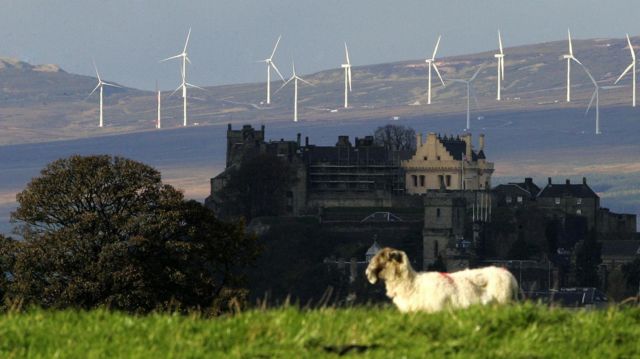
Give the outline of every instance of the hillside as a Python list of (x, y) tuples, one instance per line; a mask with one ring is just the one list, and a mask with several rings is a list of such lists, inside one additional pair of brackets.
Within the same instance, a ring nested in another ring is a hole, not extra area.
[(7, 358), (27, 357), (42, 358), (60, 357), (71, 358), (101, 357), (140, 358), (175, 357), (204, 358), (221, 357), (230, 358), (351, 357), (398, 358), (450, 357), (463, 358), (630, 358), (640, 356), (640, 346), (637, 341), (640, 331), (640, 308), (576, 311), (525, 304), (507, 307), (477, 308), (432, 314), (400, 314), (394, 308), (360, 307), (344, 309), (329, 308), (312, 310), (285, 308), (266, 310), (252, 310), (233, 315), (210, 319), (187, 316), (159, 314), (144, 316), (134, 316), (100, 310), (87, 312), (33, 310), (26, 313), (11, 313), (0, 316), (0, 356)]
[[(97, 96), (86, 98), (95, 85), (95, 78), (66, 73), (55, 65), (35, 66), (10, 59), (1, 59), (0, 64), (0, 81), (3, 85), (0, 94), (0, 144), (46, 141), (152, 129), (156, 114), (156, 99), (154, 93), (129, 89), (109, 89), (105, 91), (105, 129), (97, 129)], [(332, 121), (366, 119), (379, 119), (461, 115), (466, 110), (465, 89), (463, 85), (450, 82), (444, 88), (435, 80), (433, 105), (425, 105), (427, 67), (422, 59), (392, 63), (353, 67), (353, 91), (350, 102), (354, 106), (347, 110), (341, 108), (343, 92), (342, 70), (338, 68), (302, 76), (316, 85), (300, 87), (300, 118), (304, 121)], [(573, 101), (568, 104), (564, 102), (566, 65), (561, 56), (567, 52), (567, 41), (556, 41), (547, 43), (505, 48), (506, 70), (502, 102), (495, 101), (496, 67), (493, 51), (438, 59), (438, 65), (445, 80), (455, 78), (469, 78), (479, 66), (483, 68), (474, 84), (480, 103), (472, 109), (474, 118), (489, 113), (513, 114), (543, 110), (585, 109), (594, 88), (585, 73), (574, 64), (572, 73)], [(291, 120), (293, 88), (284, 89), (274, 95), (272, 106), (263, 105), (265, 83), (209, 87), (206, 91), (190, 90), (190, 122), (202, 124), (236, 123), (259, 120), (266, 122)], [(625, 113), (638, 115), (630, 106), (630, 75), (613, 88), (613, 82), (630, 61), (625, 39), (574, 40), (574, 53), (591, 71), (605, 89), (601, 91), (600, 102), (601, 108), (623, 108)], [(163, 104), (164, 126), (169, 128), (181, 126), (181, 100), (179, 94), (166, 93)], [(603, 112), (603, 132), (607, 130), (607, 116)], [(592, 133), (593, 125), (582, 128)], [(631, 41), (640, 44), (640, 36)], [(274, 91), (281, 82), (273, 82)]]

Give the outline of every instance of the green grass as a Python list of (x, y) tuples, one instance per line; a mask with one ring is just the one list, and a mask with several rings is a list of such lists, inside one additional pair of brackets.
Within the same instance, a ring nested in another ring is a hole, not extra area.
[(214, 358), (219, 357), (242, 358), (306, 358), (348, 356), (384, 358), (439, 358), (443, 357), (468, 358), (640, 358), (640, 308), (576, 311), (525, 304), (506, 307), (481, 307), (435, 314), (401, 314), (393, 308), (358, 307), (349, 309), (300, 310), (293, 308), (247, 311), (237, 315), (210, 319), (187, 316), (157, 314), (146, 316), (134, 316), (100, 310), (88, 312), (31, 310), (24, 313), (11, 313), (0, 316), (0, 358)]

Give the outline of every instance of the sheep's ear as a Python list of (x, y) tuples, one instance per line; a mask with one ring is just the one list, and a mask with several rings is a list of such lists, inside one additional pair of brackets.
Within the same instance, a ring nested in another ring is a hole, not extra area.
[(389, 259), (396, 262), (401, 263), (403, 262), (403, 257), (401, 252), (397, 251), (394, 251), (389, 254)]

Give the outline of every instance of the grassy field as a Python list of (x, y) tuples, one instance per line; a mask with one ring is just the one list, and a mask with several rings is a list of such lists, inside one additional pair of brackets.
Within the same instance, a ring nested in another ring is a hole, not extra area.
[(525, 304), (506, 307), (481, 307), (435, 314), (402, 314), (391, 308), (360, 307), (345, 309), (302, 310), (291, 308), (247, 311), (236, 315), (210, 319), (187, 316), (159, 314), (146, 316), (134, 316), (100, 310), (88, 312), (31, 310), (24, 313), (11, 313), (0, 316), (0, 357), (7, 358), (224, 358), (306, 358), (348, 356), (386, 358), (439, 358), (444, 357), (469, 358), (640, 358), (640, 308), (576, 311)]

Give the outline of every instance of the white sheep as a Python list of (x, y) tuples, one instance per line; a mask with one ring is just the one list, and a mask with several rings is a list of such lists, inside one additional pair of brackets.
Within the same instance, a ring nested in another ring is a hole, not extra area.
[(515, 278), (507, 269), (493, 266), (477, 269), (469, 269), (451, 273), (429, 272), (416, 272), (412, 267), (405, 252), (391, 248), (383, 248), (372, 259), (366, 270), (366, 276), (370, 283), (375, 284), (379, 278), (384, 281), (387, 295), (391, 299), (401, 312), (420, 311), (435, 312), (447, 307), (456, 308), (463, 308), (475, 304), (486, 304), (493, 303), (504, 304), (516, 298), (518, 291), (518, 284)]

